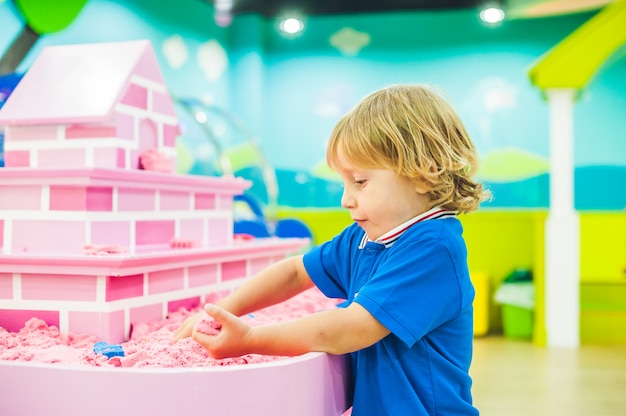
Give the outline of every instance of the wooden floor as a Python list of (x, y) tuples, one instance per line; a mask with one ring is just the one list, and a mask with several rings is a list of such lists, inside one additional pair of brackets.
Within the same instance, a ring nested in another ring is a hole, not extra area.
[(474, 404), (484, 416), (626, 416), (626, 345), (612, 346), (584, 345), (576, 349), (557, 349), (535, 346), (528, 341), (511, 340), (501, 336), (488, 336), (475, 339), (472, 369)]

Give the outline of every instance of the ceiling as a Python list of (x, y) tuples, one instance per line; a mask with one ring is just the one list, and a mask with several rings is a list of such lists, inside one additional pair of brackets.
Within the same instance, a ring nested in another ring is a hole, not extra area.
[[(615, 0), (233, 0), (233, 14), (250, 13), (258, 13), (268, 18), (279, 16), (287, 12), (294, 11), (307, 15), (326, 15), (415, 11), (430, 11), (477, 8), (487, 3), (494, 4), (502, 4), (509, 18), (530, 18), (574, 13), (595, 10)], [(213, 3), (221, 1), (227, 2), (230, 0), (204, 0)]]
[(256, 12), (268, 17), (273, 17), (291, 10), (298, 11), (304, 14), (313, 15), (350, 14), (361, 13), (377, 13), (391, 11), (434, 10), (440, 10), (454, 8), (473, 8), (480, 4), (481, 0), (325, 0), (235, 0), (233, 12), (238, 13)]

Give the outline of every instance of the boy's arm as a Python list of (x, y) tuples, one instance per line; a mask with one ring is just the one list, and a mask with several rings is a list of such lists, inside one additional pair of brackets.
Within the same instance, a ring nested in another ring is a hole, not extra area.
[(334, 354), (343, 354), (368, 347), (388, 335), (390, 331), (377, 321), (367, 310), (357, 303), (352, 303), (349, 307), (323, 311), (290, 322), (254, 327), (250, 327), (234, 315), (216, 305), (207, 305), (206, 312), (222, 324), (220, 334), (213, 336), (194, 331), (193, 335), (195, 340), (205, 347), (213, 358), (229, 358), (251, 353), (268, 355), (293, 356), (313, 351), (319, 351)]
[[(286, 258), (266, 268), (244, 282), (243, 285), (217, 303), (221, 307), (235, 315), (240, 316), (286, 300), (307, 289), (312, 288), (313, 284), (303, 264), (302, 255)], [(205, 312), (201, 312), (187, 318), (174, 334), (174, 342), (192, 335), (193, 326)]]

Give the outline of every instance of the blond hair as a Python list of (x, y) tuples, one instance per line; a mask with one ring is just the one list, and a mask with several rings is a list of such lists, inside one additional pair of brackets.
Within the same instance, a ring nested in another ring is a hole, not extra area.
[(330, 167), (337, 166), (337, 153), (339, 149), (353, 163), (364, 168), (381, 168), (393, 170), (400, 176), (425, 183), (430, 190), (429, 196), (433, 204), (447, 209), (465, 213), (476, 210), (481, 202), (489, 197), (489, 192), (471, 178), (478, 168), (478, 157), (474, 146), (461, 120), (454, 109), (431, 87), (424, 85), (395, 85), (377, 91), (367, 96), (341, 119), (332, 131), (327, 149), (327, 161)]

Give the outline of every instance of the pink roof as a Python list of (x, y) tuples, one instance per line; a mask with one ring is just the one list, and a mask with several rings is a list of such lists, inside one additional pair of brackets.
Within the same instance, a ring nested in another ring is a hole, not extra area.
[[(50, 46), (44, 48), (12, 93), (0, 111), (0, 123), (10, 125), (102, 122), (109, 119), (115, 106), (126, 90), (132, 76), (135, 75), (165, 85), (156, 57), (149, 41), (137, 41)], [(173, 105), (170, 114), (175, 115)]]

